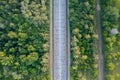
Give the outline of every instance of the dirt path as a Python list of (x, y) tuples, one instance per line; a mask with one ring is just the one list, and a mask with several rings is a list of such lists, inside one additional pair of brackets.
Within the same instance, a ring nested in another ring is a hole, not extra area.
[(97, 79), (102, 80), (104, 80), (104, 64), (103, 51), (102, 37), (101, 23), (100, 10), (100, 0), (96, 0), (96, 3), (97, 7), (96, 5), (97, 12), (97, 16), (96, 14), (97, 20), (98, 34), (99, 38), (98, 42), (99, 50), (99, 58), (98, 62), (99, 66), (99, 78)]

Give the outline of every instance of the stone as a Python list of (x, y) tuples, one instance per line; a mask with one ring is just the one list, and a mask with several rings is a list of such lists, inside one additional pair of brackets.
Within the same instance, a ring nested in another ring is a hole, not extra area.
[(111, 29), (110, 33), (114, 35), (118, 34), (118, 32), (119, 32), (117, 28), (112, 28), (114, 29)]

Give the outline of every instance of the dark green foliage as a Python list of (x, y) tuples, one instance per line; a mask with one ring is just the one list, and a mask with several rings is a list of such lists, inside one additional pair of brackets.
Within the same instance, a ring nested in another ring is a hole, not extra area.
[[(29, 1), (29, 6), (27, 0), (5, 0), (1, 0), (0, 3), (0, 69), (0, 79), (3, 80), (40, 80), (40, 79), (44, 80), (48, 80), (49, 78), (48, 62), (49, 46), (49, 34), (48, 36), (49, 30), (49, 26), (48, 15), (46, 4), (46, 0), (41, 0), (41, 2), (34, 0), (30, 2)], [(32, 6), (31, 11), (32, 9), (34, 10), (35, 9), (39, 12), (34, 15), (33, 13), (30, 17), (29, 15), (30, 11), (28, 10), (29, 11), (25, 13), (24, 10), (28, 9), (30, 9), (26, 7), (31, 7)], [(40, 15), (36, 15), (38, 14), (40, 14), (43, 16), (42, 20)], [(39, 9), (35, 6), (40, 6)], [(21, 5), (23, 4), (27, 6), (25, 6)], [(44, 7), (44, 11), (43, 9)]]
[(95, 20), (95, 0), (89, 0), (91, 1), (85, 0), (70, 0), (70, 24), (71, 40), (71, 80), (95, 80), (97, 78), (98, 72), (97, 67), (98, 69), (97, 64), (97, 45), (96, 43), (98, 36), (96, 33)]
[(120, 33), (119, 33), (116, 35), (114, 35), (110, 34), (110, 30), (114, 28), (117, 28), (119, 31), (119, 21), (120, 13), (119, 15), (120, 9), (119, 11), (118, 5), (115, 5), (117, 1), (113, 0), (107, 1), (105, 2), (107, 3), (103, 3), (106, 1), (103, 0), (102, 1), (101, 3), (102, 7), (101, 15), (102, 31), (104, 48), (103, 52), (104, 52), (105, 70), (105, 79), (108, 80), (118, 80), (120, 79), (119, 75), (120, 75), (119, 71), (120, 73), (120, 70), (118, 68), (120, 65), (119, 66), (120, 62), (119, 64), (120, 54), (119, 56), (120, 52), (119, 48), (120, 44), (119, 46)]

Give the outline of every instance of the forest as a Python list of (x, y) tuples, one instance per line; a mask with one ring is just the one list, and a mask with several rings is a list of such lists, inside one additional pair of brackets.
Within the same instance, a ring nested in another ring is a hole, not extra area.
[[(50, 55), (50, 36), (49, 38), (50, 32), (50, 6), (49, 8), (50, 3), (49, 0), (0, 0), (0, 80), (50, 80), (50, 63), (49, 65), (50, 58), (49, 53)], [(99, 37), (98, 32), (99, 32), (97, 24), (97, 18), (96, 13), (97, 15), (96, 6), (96, 0), (69, 0), (69, 22), (71, 24), (67, 27), (70, 27), (70, 50), (71, 54), (70, 61), (71, 59), (70, 72), (70, 80), (98, 80), (99, 72), (99, 66), (98, 62), (99, 58), (99, 43), (98, 45)], [(101, 26), (102, 32), (101, 36), (102, 36), (103, 49), (104, 67), (104, 76), (105, 80), (119, 80), (120, 78), (120, 33), (119, 31), (116, 35), (110, 33), (111, 29), (116, 29), (120, 31), (120, 0), (100, 0), (101, 11), (100, 14)]]
[[(99, 52), (98, 47), (99, 47), (98, 42), (99, 38), (98, 34), (99, 30), (98, 31), (98, 26), (96, 26), (97, 22), (96, 15), (97, 14), (96, 9), (96, 1), (94, 0), (85, 0), (87, 1), (79, 0), (70, 0), (70, 21), (71, 39), (71, 55), (74, 57), (71, 57), (71, 80), (98, 80), (99, 71), (98, 69), (100, 65), (98, 65), (99, 56)], [(120, 33), (114, 35), (109, 32), (113, 29), (117, 29), (119, 32), (120, 28), (120, 5), (119, 7), (120, 1), (118, 0), (101, 0), (100, 4), (101, 8), (100, 16), (102, 33), (103, 52), (103, 56), (104, 62), (103, 67), (104, 65), (104, 76), (105, 80), (119, 80), (120, 78), (120, 68), (119, 70), (120, 64), (120, 49), (119, 51), (120, 45)]]
[(0, 79), (3, 80), (41, 80), (39, 79), (45, 80), (49, 80), (49, 56), (49, 19), (48, 15), (49, 11), (49, 3), (47, 2), (48, 0), (24, 0), (0, 0)]

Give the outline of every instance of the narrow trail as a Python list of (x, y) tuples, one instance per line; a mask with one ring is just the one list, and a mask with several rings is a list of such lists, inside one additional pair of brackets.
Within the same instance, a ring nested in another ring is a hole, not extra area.
[(96, 6), (97, 14), (96, 15), (97, 19), (97, 23), (98, 31), (97, 29), (99, 38), (98, 42), (99, 50), (99, 58), (98, 62), (99, 66), (99, 74), (98, 77), (99, 75), (98, 79), (100, 80), (104, 80), (104, 62), (103, 53), (103, 49), (102, 36), (101, 22), (101, 18), (100, 13), (101, 15), (100, 11), (101, 13), (100, 6), (100, 0), (96, 0)]

